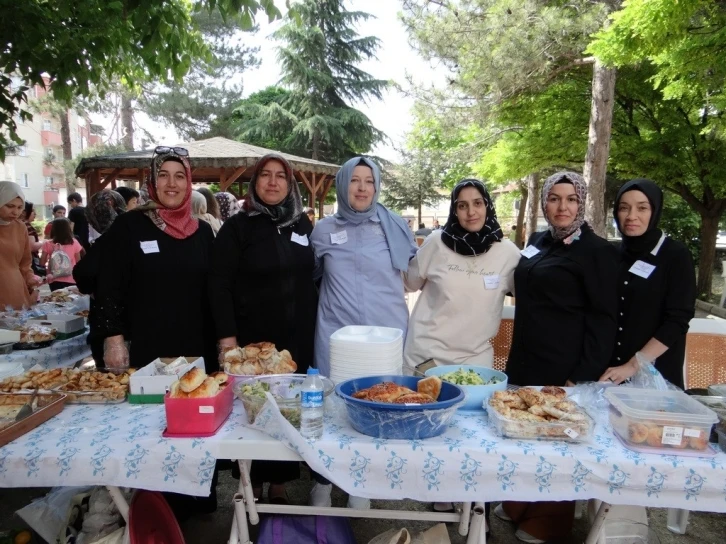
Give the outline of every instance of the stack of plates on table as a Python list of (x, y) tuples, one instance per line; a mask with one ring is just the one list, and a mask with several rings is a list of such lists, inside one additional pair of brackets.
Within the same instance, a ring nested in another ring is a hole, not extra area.
[(386, 375), (402, 375), (403, 331), (399, 329), (369, 326), (347, 326), (336, 331), (330, 338), (330, 378), (335, 384), (354, 378), (367, 376)]
[(25, 371), (21, 363), (9, 362), (0, 362), (0, 380), (4, 380), (6, 378), (16, 376), (21, 374)]

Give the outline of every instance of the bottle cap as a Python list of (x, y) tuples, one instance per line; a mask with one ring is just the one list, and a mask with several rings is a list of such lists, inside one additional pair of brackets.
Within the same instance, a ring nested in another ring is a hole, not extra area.
[(316, 368), (308, 368), (307, 373), (307, 375), (319, 375), (319, 370)]

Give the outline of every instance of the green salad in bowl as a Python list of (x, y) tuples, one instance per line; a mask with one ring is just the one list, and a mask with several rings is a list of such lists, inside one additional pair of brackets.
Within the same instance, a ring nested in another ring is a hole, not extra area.
[(497, 376), (493, 376), (486, 380), (477, 372), (472, 369), (459, 368), (458, 370), (441, 375), (440, 378), (444, 381), (458, 385), (491, 385), (499, 383), (503, 380)]

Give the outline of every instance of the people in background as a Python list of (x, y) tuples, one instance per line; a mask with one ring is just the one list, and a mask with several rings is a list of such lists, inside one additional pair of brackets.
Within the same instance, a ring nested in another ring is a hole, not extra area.
[(44, 239), (50, 239), (50, 233), (52, 225), (52, 220), (54, 219), (66, 217), (66, 208), (61, 205), (55, 205), (52, 209), (52, 218), (46, 225), (44, 231)]
[(140, 193), (135, 189), (130, 187), (122, 186), (118, 186), (115, 190), (118, 194), (122, 196), (126, 204), (126, 210), (131, 211), (136, 208), (139, 204)]
[[(104, 339), (104, 360), (109, 368), (142, 367), (159, 357), (203, 356), (209, 372), (218, 368), (207, 290), (209, 263), (214, 236), (209, 225), (192, 217), (191, 210), (192, 178), (186, 148), (158, 146), (154, 152), (148, 186), (150, 201), (133, 211), (118, 216), (100, 239), (105, 246), (100, 255), (96, 294), (99, 317), (99, 337)], [(130, 353), (125, 344), (131, 339)]]
[(508, 234), (508, 237), (511, 242), (516, 243), (517, 233), (517, 227), (516, 225), (512, 225)]
[(415, 236), (421, 236), (425, 237), (430, 235), (433, 231), (425, 226), (425, 223), (421, 222), (420, 224), (419, 222), (419, 228), (414, 232)]
[[(410, 260), (416, 253), (417, 248), (405, 220), (378, 202), (380, 195), (380, 170), (374, 162), (364, 157), (355, 157), (344, 164), (336, 175), (337, 213), (317, 222), (311, 238), (316, 260), (316, 279), (321, 279), (320, 296), (315, 334), (315, 364), (322, 375), (329, 376), (329, 336), (342, 327), (350, 325), (366, 325), (398, 328), (406, 332), (408, 325), (408, 309), (405, 301), (402, 274), (408, 270)], [(330, 506), (332, 485), (320, 475), (316, 475), (316, 483), (309, 498), (313, 506)], [(355, 508), (370, 508), (370, 500), (350, 496), (348, 505)]]
[(74, 236), (78, 239), (83, 248), (87, 250), (90, 246), (88, 224), (85, 213), (85, 207), (82, 206), (83, 201), (82, 197), (79, 193), (75, 192), (68, 195), (67, 200), (70, 210), (68, 214)]
[(25, 225), (28, 233), (31, 251), (32, 261), (31, 267), (35, 275), (41, 276), (41, 277), (45, 275), (45, 270), (40, 264), (40, 251), (43, 245), (39, 238), (38, 232), (32, 224), (36, 217), (36, 213), (32, 202), (26, 201), (24, 205), (24, 210), (21, 219)]
[[(96, 300), (96, 292), (99, 274), (100, 256), (106, 245), (107, 238), (103, 235), (119, 215), (126, 211), (124, 198), (114, 190), (104, 190), (92, 195), (86, 213), (89, 225), (100, 234), (86, 254), (76, 265), (73, 269), (73, 277), (80, 292), (84, 294), (91, 295), (88, 321), (89, 331), (87, 342), (90, 346), (92, 355), (98, 368), (105, 368), (103, 353), (103, 338), (99, 334), (99, 315)], [(105, 250), (113, 251), (113, 247)]]
[(304, 213), (308, 216), (308, 218), (313, 226), (314, 226), (315, 222), (315, 213), (314, 209), (309, 207), (305, 207), (304, 209)]
[(46, 268), (46, 279), (52, 292), (67, 287), (75, 285), (75, 281), (72, 275), (73, 269), (84, 255), (85, 251), (73, 234), (71, 228), (70, 221), (66, 218), (53, 219), (51, 231), (51, 238), (43, 243), (40, 264)]
[(216, 236), (221, 227), (220, 221), (207, 212), (207, 200), (201, 193), (196, 190), (192, 191), (192, 216), (209, 224), (212, 228), (214, 235)]
[(218, 192), (214, 196), (219, 206), (220, 215), (220, 219), (223, 223), (240, 211), (241, 207), (240, 207), (236, 197), (232, 194), (228, 192)]
[[(217, 334), (222, 352), (235, 346), (266, 341), (274, 343), (279, 351), (288, 350), (297, 364), (297, 373), (305, 373), (313, 361), (313, 343), (317, 304), (317, 291), (313, 281), (314, 255), (309, 241), (312, 225), (303, 211), (300, 193), (290, 164), (276, 153), (261, 158), (256, 165), (249, 184), (248, 199), (243, 212), (232, 216), (224, 222), (215, 242), (213, 263), (210, 274), (209, 297), (212, 305)], [(264, 483), (269, 482), (268, 501), (284, 505), (288, 500), (284, 483), (300, 478), (299, 463), (254, 461), (250, 470), (255, 498), (261, 498)]]
[(435, 220), (434, 221), (434, 230), (439, 230), (443, 227), (441, 227), (438, 219), (437, 219)]
[(220, 212), (219, 205), (214, 195), (210, 189), (204, 186), (196, 189), (196, 191), (203, 195), (207, 203), (207, 213), (209, 214), (221, 223), (221, 216)]
[(24, 211), (25, 197), (19, 185), (8, 181), (0, 181), (0, 308), (4, 309), (8, 306), (18, 310), (30, 306), (37, 298), (37, 288), (40, 282), (33, 272), (31, 266), (31, 250), (27, 227), (19, 220)]
[(618, 325), (617, 340), (610, 366), (601, 378), (618, 384), (632, 377), (643, 363), (653, 362), (657, 370), (674, 385), (684, 389), (683, 367), (685, 358), (686, 335), (695, 312), (696, 282), (694, 267), (690, 253), (686, 246), (666, 235), (657, 227), (663, 208), (663, 195), (661, 189), (652, 181), (645, 179), (634, 179), (623, 185), (616, 198), (613, 213), (617, 227), (623, 237), (620, 246), (621, 261), (617, 280), (618, 296)]
[[(587, 190), (583, 177), (573, 172), (560, 172), (544, 180), (541, 197), (542, 209), (549, 228), (546, 232), (532, 234), (514, 274), (516, 300), (513, 338), (506, 369), (511, 384), (520, 386), (541, 385), (570, 386), (578, 382), (597, 381), (608, 367), (616, 340), (617, 318), (617, 296), (616, 281), (619, 257), (616, 249), (605, 240), (596, 235), (584, 219)], [(497, 516), (517, 523), (516, 537), (526, 542), (562, 541), (570, 535), (574, 517), (575, 502), (506, 502), (494, 509)]]

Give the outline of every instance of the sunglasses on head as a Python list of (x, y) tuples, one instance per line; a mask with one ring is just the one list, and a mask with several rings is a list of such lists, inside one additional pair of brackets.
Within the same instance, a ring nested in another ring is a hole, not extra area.
[(154, 151), (154, 154), (160, 154), (158, 155), (167, 154), (174, 154), (185, 157), (189, 156), (189, 153), (187, 149), (182, 147), (157, 146)]

